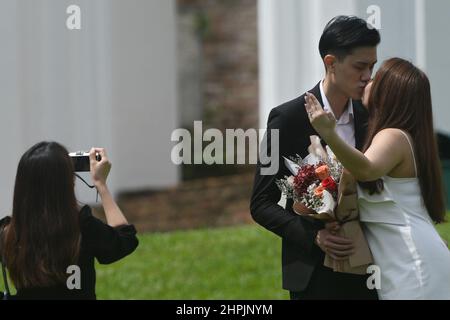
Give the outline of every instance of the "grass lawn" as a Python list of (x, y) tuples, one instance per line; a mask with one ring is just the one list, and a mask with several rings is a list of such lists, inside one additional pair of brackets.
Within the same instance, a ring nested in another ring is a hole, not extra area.
[(201, 230), (160, 234), (148, 234), (139, 236), (140, 245), (133, 255), (111, 266), (98, 266), (97, 271), (98, 278), (97, 293), (99, 299), (247, 299), (288, 299), (288, 294), (281, 289), (281, 239), (258, 226), (252, 225), (239, 227), (210, 230)]
[(446, 240), (449, 245), (450, 245), (450, 212), (447, 216), (447, 221), (445, 224), (441, 224), (436, 227), (438, 231), (442, 238)]
[[(132, 255), (112, 265), (97, 265), (97, 294), (99, 299), (211, 299), (288, 299), (288, 293), (281, 289), (281, 239), (256, 225), (248, 225), (239, 227), (205, 230), (200, 230), (159, 234), (140, 234), (140, 246)], [(437, 227), (443, 238), (450, 242), (450, 223)], [(4, 288), (2, 282), (0, 288)]]
[[(112, 266), (99, 266), (97, 293), (99, 299), (224, 299), (288, 299), (288, 293), (281, 289), (281, 240), (276, 236), (256, 225), (213, 230), (202, 230), (161, 234), (153, 234), (141, 235), (139, 248), (132, 256)], [(440, 233), (450, 244), (450, 216), (449, 223), (437, 226)]]

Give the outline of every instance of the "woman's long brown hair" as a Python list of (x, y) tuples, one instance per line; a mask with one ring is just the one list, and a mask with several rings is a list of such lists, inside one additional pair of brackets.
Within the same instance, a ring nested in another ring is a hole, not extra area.
[[(399, 58), (393, 58), (384, 62), (377, 73), (374, 79), (368, 103), (369, 113), (369, 125), (366, 143), (364, 150), (369, 148), (375, 135), (382, 130), (388, 128), (395, 128), (400, 129), (408, 133), (413, 141), (420, 187), (426, 209), (434, 222), (439, 223), (444, 222), (446, 213), (441, 163), (439, 158), (437, 142), (434, 130), (430, 84), (426, 75), (411, 63)], [(382, 180), (360, 184), (372, 192), (380, 191), (382, 187)]]
[(33, 146), (22, 156), (17, 170), (14, 193), (12, 219), (5, 236), (5, 248), (4, 255), (11, 279), (17, 289), (27, 288), (46, 287), (54, 285), (65, 284), (67, 267), (77, 263), (79, 253), (80, 239), (79, 214), (74, 189), (74, 168), (67, 151), (64, 147), (54, 142), (42, 142)]

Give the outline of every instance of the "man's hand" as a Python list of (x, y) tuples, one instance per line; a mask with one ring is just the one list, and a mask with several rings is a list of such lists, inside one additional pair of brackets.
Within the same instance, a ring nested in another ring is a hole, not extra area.
[(326, 224), (326, 228), (319, 231), (316, 236), (315, 243), (319, 246), (321, 250), (328, 254), (334, 259), (340, 261), (348, 259), (348, 257), (354, 253), (354, 246), (352, 240), (342, 237), (336, 235), (340, 227), (336, 222)]

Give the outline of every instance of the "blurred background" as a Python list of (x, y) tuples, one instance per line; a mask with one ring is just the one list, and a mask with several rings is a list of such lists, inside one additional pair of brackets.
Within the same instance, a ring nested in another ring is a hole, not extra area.
[[(42, 140), (54, 140), (63, 144), (71, 151), (88, 150), (93, 146), (106, 147), (113, 165), (108, 182), (127, 218), (139, 229), (141, 243), (135, 254), (112, 266), (101, 266), (98, 270), (98, 298), (131, 299), (287, 299), (287, 294), (281, 290), (281, 240), (253, 223), (248, 209), (255, 167), (248, 165), (173, 165), (170, 152), (177, 143), (170, 140), (173, 129), (184, 128), (193, 132), (193, 121), (203, 120), (203, 129), (265, 129), (268, 114), (273, 107), (300, 95), (322, 79), (323, 67), (318, 51), (318, 42), (324, 26), (333, 17), (340, 14), (355, 15), (380, 22), (382, 41), (378, 52), (379, 62), (394, 56), (406, 58), (424, 69), (431, 80), (436, 127), (439, 138), (446, 182), (450, 187), (450, 109), (446, 98), (450, 61), (444, 56), (450, 49), (446, 33), (450, 28), (450, 3), (446, 0), (372, 0), (0, 0), (0, 34), (2, 46), (0, 54), (0, 143), (4, 155), (0, 159), (0, 217), (10, 214), (16, 168), (21, 155), (33, 144)], [(78, 200), (95, 206), (98, 217), (102, 217), (101, 205), (95, 202), (95, 192), (77, 182)], [(81, 8), (81, 30), (66, 29), (67, 7), (74, 4)], [(445, 225), (438, 230), (449, 241), (449, 227)]]

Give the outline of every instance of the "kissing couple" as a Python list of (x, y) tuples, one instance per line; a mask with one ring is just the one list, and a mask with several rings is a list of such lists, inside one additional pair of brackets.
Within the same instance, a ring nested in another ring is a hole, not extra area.
[(380, 270), (380, 286), (375, 290), (367, 287), (368, 275), (335, 272), (323, 264), (325, 253), (337, 260), (346, 260), (353, 254), (355, 245), (352, 240), (338, 235), (339, 224), (311, 220), (293, 212), (293, 201), (289, 200), (284, 209), (278, 203), (282, 195), (275, 182), (290, 174), (288, 168), (281, 166), (275, 175), (260, 175), (263, 164), (258, 163), (251, 203), (251, 215), (256, 222), (282, 238), (282, 262), (283, 288), (289, 291), (292, 300), (318, 299), (409, 299), (450, 299), (450, 251), (435, 229), (434, 224), (444, 222), (446, 211), (440, 162), (433, 123), (430, 83), (425, 73), (409, 62), (399, 58), (385, 60), (372, 80), (372, 75), (377, 59), (377, 47), (380, 42), (379, 30), (369, 28), (365, 20), (352, 16), (337, 16), (326, 25), (319, 43), (319, 49), (326, 71), (325, 77), (309, 92), (272, 110), (269, 116), (267, 130), (279, 129), (279, 141), (268, 141), (267, 147), (269, 154), (273, 144), (278, 143), (280, 159), (307, 155), (311, 136), (317, 135), (333, 152), (342, 165), (357, 181), (357, 201), (361, 226), (373, 257), (374, 263)]

